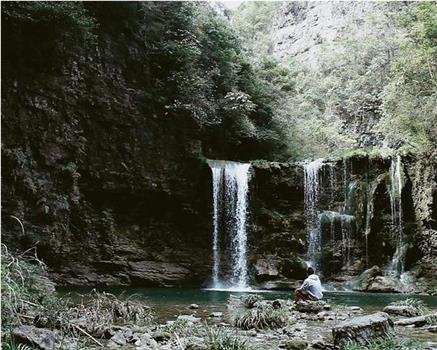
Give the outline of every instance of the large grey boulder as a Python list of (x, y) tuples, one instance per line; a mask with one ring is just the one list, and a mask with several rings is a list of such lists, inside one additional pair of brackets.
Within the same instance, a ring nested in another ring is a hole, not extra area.
[(395, 334), (392, 321), (387, 313), (382, 312), (378, 312), (373, 314), (359, 317), (348, 320), (341, 323), (332, 329), (333, 336), (335, 345), (342, 348), (349, 342), (353, 341), (363, 345), (367, 344), (372, 338), (393, 336)]
[(306, 313), (318, 313), (323, 310), (326, 304), (322, 301), (307, 301), (303, 302), (299, 302), (295, 304), (294, 309), (299, 312)]
[(11, 336), (12, 338), (18, 344), (22, 343), (30, 345), (39, 349), (46, 350), (52, 350), (60, 348), (60, 341), (58, 333), (54, 331), (48, 329), (38, 328), (34, 326), (26, 325), (22, 325), (12, 330)]
[(421, 314), (418, 308), (415, 307), (410, 305), (389, 305), (385, 307), (384, 307), (383, 311), (387, 313), (392, 315), (403, 316), (409, 317), (418, 316)]
[(420, 327), (425, 325), (435, 318), (437, 319), (437, 312), (433, 314), (426, 315), (420, 316), (407, 318), (401, 319), (395, 322), (395, 325), (400, 326), (409, 326), (413, 325), (416, 327)]
[(261, 280), (265, 280), (276, 279), (280, 277), (280, 261), (276, 256), (268, 255), (257, 259), (254, 265), (255, 273), (257, 279)]

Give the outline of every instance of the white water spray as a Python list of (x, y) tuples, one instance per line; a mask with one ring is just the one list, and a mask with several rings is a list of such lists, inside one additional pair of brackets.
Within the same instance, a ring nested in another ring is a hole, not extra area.
[(247, 262), (247, 232), (246, 228), (247, 222), (248, 190), (250, 176), (249, 172), (251, 164), (226, 161), (221, 161), (209, 160), (208, 163), (212, 171), (213, 179), (213, 267), (212, 275), (213, 288), (223, 288), (220, 279), (220, 242), (221, 236), (229, 235), (231, 244), (231, 254), (232, 274), (229, 281), (224, 282), (238, 288), (247, 288), (249, 283), (248, 279)]
[(307, 233), (309, 238), (307, 254), (307, 258), (311, 265), (320, 269), (321, 257), (321, 231), (320, 222), (318, 214), (318, 206), (320, 194), (320, 170), (324, 164), (322, 158), (303, 165), (304, 167), (304, 198)]
[(406, 249), (406, 247), (403, 242), (402, 208), (402, 190), (403, 186), (402, 181), (402, 163), (401, 156), (398, 154), (392, 158), (390, 169), (390, 194), (391, 210), (393, 234), (396, 238), (396, 250), (392, 259), (389, 269), (392, 273), (399, 277), (404, 271), (404, 264)]

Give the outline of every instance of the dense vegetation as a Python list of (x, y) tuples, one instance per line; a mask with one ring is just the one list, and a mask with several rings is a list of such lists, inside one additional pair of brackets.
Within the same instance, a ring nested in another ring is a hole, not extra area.
[[(415, 152), (432, 150), (435, 145), (436, 135), (435, 123), (437, 116), (436, 96), (437, 90), (437, 59), (436, 51), (437, 29), (437, 4), (433, 2), (411, 4), (400, 11), (376, 15), (363, 27), (351, 32), (338, 43), (338, 49), (328, 48), (322, 52), (315, 67), (308, 67), (298, 63), (291, 58), (284, 62), (273, 60), (269, 52), (272, 28), (279, 13), (280, 5), (254, 2), (242, 5), (235, 16), (234, 23), (252, 51), (253, 63), (269, 94), (275, 96), (272, 107), (276, 121), (287, 131), (287, 155), (295, 158), (339, 156), (354, 148), (366, 146), (358, 142), (353, 126), (366, 126), (383, 139), (390, 148), (407, 150)], [(261, 31), (254, 34), (250, 27)], [(262, 16), (262, 12), (269, 12), (270, 16)]]
[(200, 135), (217, 149), (236, 153), (229, 156), (239, 156), (253, 154), (267, 156), (280, 147), (279, 136), (274, 125), (273, 112), (269, 103), (271, 99), (264, 91), (243, 49), (240, 39), (229, 25), (227, 18), (217, 12), (208, 3), (174, 2), (125, 2), (105, 3), (11, 2), (2, 6), (2, 22), (3, 36), (9, 40), (2, 40), (5, 60), (2, 64), (5, 71), (12, 71), (19, 67), (19, 78), (30, 79), (39, 74), (61, 75), (63, 67), (80, 58), (91, 56), (98, 50), (99, 44), (110, 36), (114, 39), (135, 41), (140, 47), (141, 75), (133, 77), (147, 93), (142, 98), (148, 103), (147, 115), (174, 119), (176, 123), (182, 122), (200, 131)]
[(434, 125), (436, 117), (437, 65), (436, 61), (437, 7), (435, 2), (419, 3), (408, 6), (403, 11), (376, 16), (359, 33), (352, 32), (341, 43), (341, 50), (327, 50), (321, 54), (316, 67), (308, 67), (290, 60), (280, 62), (271, 57), (271, 36), (281, 3), (257, 2), (244, 3), (234, 14), (224, 13), (205, 3), (173, 2), (128, 2), (107, 4), (72, 2), (9, 2), (2, 6), (2, 32), (14, 40), (2, 41), (6, 59), (2, 67), (8, 69), (8, 62), (18, 62), (22, 75), (49, 74), (62, 71), (62, 65), (75, 55), (92, 51), (107, 32), (125, 32), (142, 42), (144, 51), (142, 83), (147, 91), (145, 98), (149, 103), (151, 115), (178, 116), (199, 130), (202, 138), (231, 157), (260, 157), (283, 160), (313, 157), (340, 156), (352, 149), (364, 146), (352, 130), (355, 125), (364, 125), (385, 140), (389, 147), (418, 151), (433, 149), (437, 137)]

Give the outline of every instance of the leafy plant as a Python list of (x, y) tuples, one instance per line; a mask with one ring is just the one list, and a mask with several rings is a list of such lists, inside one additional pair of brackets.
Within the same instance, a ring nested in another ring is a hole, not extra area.
[(416, 308), (419, 312), (423, 315), (429, 312), (429, 310), (426, 306), (423, 301), (415, 298), (408, 298), (401, 300), (390, 303), (390, 305), (399, 306), (408, 306)]
[(2, 301), (1, 305), (2, 327), (11, 327), (21, 323), (23, 319), (23, 315), (34, 304), (38, 304), (41, 299), (50, 297), (52, 284), (47, 278), (45, 272), (45, 265), (34, 255), (30, 254), (31, 250), (17, 256), (10, 253), (6, 246), (2, 243), (1, 248), (1, 279)]
[(252, 329), (272, 329), (284, 326), (287, 322), (287, 313), (286, 309), (280, 308), (275, 308), (267, 302), (263, 302), (262, 299), (259, 295), (249, 295), (238, 298), (234, 298), (230, 300), (229, 304), (232, 323), (237, 327), (245, 330)]
[(367, 345), (362, 345), (355, 342), (351, 342), (347, 344), (344, 350), (418, 350), (422, 349), (422, 344), (416, 340), (406, 339), (402, 339), (389, 337), (387, 338), (378, 338), (370, 340)]
[(236, 334), (226, 330), (218, 328), (209, 328), (207, 331), (206, 341), (207, 349), (210, 350), (255, 350), (255, 346), (251, 344), (248, 340), (241, 337)]
[(256, 294), (249, 294), (249, 295), (241, 297), (241, 304), (246, 308), (250, 309), (254, 307), (255, 307), (256, 303), (262, 300), (262, 298), (260, 295)]
[(7, 340), (7, 341), (2, 343), (2, 350), (32, 350), (36, 348), (30, 346), (29, 345), (20, 343), (21, 344), (17, 344), (11, 340)]

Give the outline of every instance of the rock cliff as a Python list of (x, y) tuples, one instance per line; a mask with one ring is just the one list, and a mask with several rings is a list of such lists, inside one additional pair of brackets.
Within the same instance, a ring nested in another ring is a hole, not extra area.
[[(38, 254), (47, 264), (52, 277), (60, 284), (93, 285), (191, 286), (207, 285), (211, 274), (212, 224), (212, 178), (204, 156), (238, 158), (234, 152), (222, 151), (219, 138), (202, 134), (197, 125), (179, 115), (154, 113), (149, 104), (153, 103), (148, 95), (142, 42), (129, 30), (114, 32), (102, 28), (98, 43), (93, 49), (67, 55), (61, 65), (34, 66), (30, 73), (10, 53), (16, 48), (4, 45), (2, 93), (2, 240), (12, 249), (23, 250), (36, 246)], [(390, 158), (357, 156), (344, 161), (326, 161), (320, 171), (321, 187), (319, 208), (323, 249), (320, 259), (324, 278), (341, 282), (376, 264), (382, 268), (390, 262), (396, 249), (395, 240), (392, 236), (392, 218), (390, 204)], [(249, 257), (252, 277), (259, 285), (272, 286), (303, 278), (308, 240), (304, 198), (304, 172), (302, 164), (253, 161), (250, 194)], [(408, 156), (403, 159), (404, 185), (402, 191), (404, 233), (406, 242), (405, 265), (417, 277), (431, 278), (435, 272), (437, 196), (435, 159)], [(294, 22), (301, 23), (302, 18), (311, 18), (318, 23), (323, 21), (304, 9), (316, 11), (312, 4), (287, 3)], [(294, 55), (313, 51), (296, 44), (278, 42), (277, 55), (284, 51), (281, 45), (293, 48)], [(339, 3), (325, 3), (327, 7), (342, 9)], [(420, 269), (419, 261), (431, 266), (426, 270)], [(292, 34), (277, 34), (299, 37), (296, 26)], [(352, 221), (342, 221), (347, 215)], [(249, 146), (245, 155), (251, 156)]]
[(350, 2), (292, 1), (283, 3), (273, 28), (272, 45), (272, 54), (279, 59), (287, 59), (292, 57), (302, 64), (313, 66), (317, 65), (318, 57), (323, 50), (340, 51), (342, 46), (341, 40), (352, 33), (364, 37), (366, 33), (363, 27), (371, 25), (372, 15), (388, 13), (392, 11), (396, 11), (405, 6), (408, 2)]

